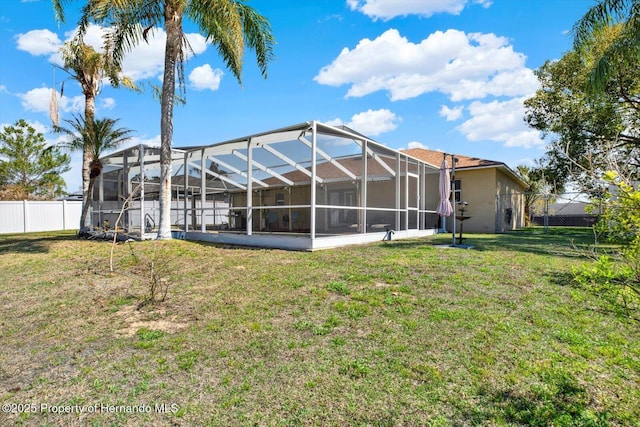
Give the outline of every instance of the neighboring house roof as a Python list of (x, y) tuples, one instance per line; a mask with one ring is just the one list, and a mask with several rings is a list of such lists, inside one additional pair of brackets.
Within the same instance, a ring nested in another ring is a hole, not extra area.
[[(452, 155), (459, 160), (455, 166), (455, 170), (468, 170), (490, 168), (497, 168), (512, 178), (524, 188), (528, 185), (510, 168), (503, 162), (456, 154)], [(451, 168), (451, 154), (440, 151), (432, 150), (421, 148), (415, 148), (400, 151), (404, 153), (435, 166), (439, 167), (445, 157)]]

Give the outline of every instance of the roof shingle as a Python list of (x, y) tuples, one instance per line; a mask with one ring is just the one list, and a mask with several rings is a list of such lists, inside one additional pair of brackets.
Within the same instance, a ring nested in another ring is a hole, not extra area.
[[(400, 150), (404, 153), (433, 165), (439, 167), (445, 155), (443, 152), (421, 148), (412, 148), (414, 149)], [(507, 166), (502, 162), (455, 154), (453, 155), (458, 159), (458, 163), (456, 163), (456, 168), (461, 168), (501, 166)], [(449, 164), (451, 160), (450, 155), (447, 152), (447, 160)]]

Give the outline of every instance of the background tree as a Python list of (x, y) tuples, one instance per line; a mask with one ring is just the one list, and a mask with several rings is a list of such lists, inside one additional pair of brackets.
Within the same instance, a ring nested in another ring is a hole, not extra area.
[(586, 264), (574, 272), (576, 282), (602, 296), (604, 300), (622, 306), (627, 314), (640, 307), (640, 193), (637, 186), (640, 176), (640, 0), (601, 0), (586, 13), (574, 26), (574, 51), (567, 54), (556, 64), (546, 63), (540, 73), (542, 87), (535, 97), (527, 101), (527, 119), (532, 127), (560, 136), (552, 142), (545, 158), (559, 165), (564, 161), (571, 172), (579, 171), (578, 185), (589, 188), (599, 180), (607, 190), (601, 192), (602, 217), (595, 226), (596, 234), (620, 245), (618, 250), (599, 255), (594, 263)]
[(70, 159), (68, 155), (61, 153), (59, 149), (47, 145), (43, 134), (38, 132), (24, 120), (20, 119), (12, 126), (6, 126), (0, 133), (0, 173), (3, 197), (13, 198), (17, 197), (33, 199), (51, 199), (64, 194), (65, 182), (61, 175), (69, 170)]
[[(147, 40), (148, 32), (163, 26), (166, 33), (164, 72), (161, 99), (161, 117), (160, 124), (161, 142), (160, 165), (161, 169), (160, 212), (158, 238), (171, 239), (170, 209), (171, 205), (171, 152), (173, 132), (173, 110), (176, 92), (176, 76), (180, 91), (184, 91), (184, 64), (185, 50), (190, 47), (183, 31), (183, 21), (185, 17), (194, 22), (209, 42), (216, 47), (227, 67), (241, 83), (245, 45), (254, 50), (259, 68), (265, 78), (268, 64), (272, 58), (274, 40), (268, 20), (241, 0), (152, 0), (144, 2), (136, 0), (126, 0), (115, 2), (108, 0), (89, 0), (83, 11), (79, 26), (79, 33), (81, 37), (91, 20), (113, 26), (113, 31), (107, 34), (106, 50), (113, 53), (114, 63), (120, 64), (126, 52), (133, 48), (142, 39)], [(62, 0), (53, 0), (54, 8), (58, 17), (64, 19)]]
[(516, 170), (522, 181), (526, 183), (525, 194), (525, 213), (527, 225), (530, 224), (532, 215), (541, 213), (543, 207), (542, 202), (544, 198), (554, 194), (558, 194), (562, 192), (563, 188), (556, 188), (548, 183), (545, 174), (545, 169), (538, 167), (532, 167), (525, 165), (517, 165)]
[(547, 170), (548, 176), (561, 184), (571, 181), (586, 193), (596, 191), (602, 184), (602, 176), (613, 164), (630, 174), (638, 174), (639, 160), (637, 95), (628, 96), (633, 93), (637, 94), (640, 81), (640, 64), (629, 64), (610, 80), (604, 92), (595, 94), (588, 90), (593, 61), (615, 38), (621, 27), (601, 28), (595, 33), (589, 51), (586, 44), (580, 52), (572, 51), (567, 53), (558, 61), (547, 61), (536, 73), (540, 83), (540, 88), (533, 97), (525, 101), (526, 114), (525, 119), (530, 126), (543, 132), (544, 136), (550, 139), (546, 152), (540, 163)]
[(131, 138), (132, 130), (124, 128), (115, 128), (119, 119), (93, 119), (89, 122), (75, 115), (72, 120), (64, 120), (71, 126), (70, 128), (60, 127), (55, 128), (56, 132), (65, 133), (70, 139), (60, 146), (75, 151), (81, 150), (89, 155), (89, 181), (86, 201), (83, 205), (82, 217), (87, 217), (93, 198), (93, 191), (96, 178), (100, 175), (103, 168), (100, 158), (105, 152), (116, 148)]

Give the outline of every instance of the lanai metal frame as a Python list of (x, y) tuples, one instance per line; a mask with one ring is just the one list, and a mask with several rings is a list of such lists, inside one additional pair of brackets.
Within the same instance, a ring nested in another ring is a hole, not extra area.
[[(175, 148), (172, 154), (172, 221), (174, 237), (243, 245), (307, 250), (374, 241), (386, 236), (400, 238), (434, 234), (437, 229), (436, 216), (438, 167), (387, 147), (349, 128), (310, 121), (291, 126), (218, 143)], [(132, 233), (139, 233), (141, 238), (154, 238), (158, 213), (159, 147), (139, 145), (115, 152), (102, 159), (105, 168), (96, 188), (93, 223), (102, 224), (105, 219), (113, 219), (125, 200), (132, 195), (122, 226)]]

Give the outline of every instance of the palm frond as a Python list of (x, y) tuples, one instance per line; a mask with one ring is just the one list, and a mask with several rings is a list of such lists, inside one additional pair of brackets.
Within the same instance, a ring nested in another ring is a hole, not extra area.
[(257, 63), (262, 73), (263, 77), (267, 78), (267, 67), (274, 57), (273, 48), (275, 44), (275, 40), (271, 30), (270, 22), (263, 16), (257, 13), (256, 10), (243, 4), (238, 3), (244, 26), (244, 34), (246, 41), (250, 48), (254, 50), (256, 54)]
[(80, 151), (86, 149), (90, 152), (93, 161), (98, 161), (101, 156), (108, 150), (116, 148), (131, 138), (133, 130), (125, 128), (117, 128), (116, 126), (119, 120), (110, 118), (96, 119), (91, 122), (85, 122), (85, 119), (80, 116), (75, 115), (70, 119), (65, 120), (71, 127), (62, 127), (58, 126), (54, 127), (54, 132), (64, 134), (68, 136), (68, 140), (59, 144), (60, 147), (71, 151)]
[(573, 27), (574, 39), (574, 49), (590, 64), (591, 70), (586, 90), (590, 97), (593, 98), (604, 92), (612, 81), (626, 69), (630, 69), (633, 63), (638, 63), (640, 46), (640, 0), (601, 0), (586, 13)]
[(591, 34), (599, 25), (608, 24), (612, 19), (618, 21), (624, 17), (627, 10), (640, 7), (638, 0), (602, 0), (594, 6), (590, 8), (580, 20), (573, 26), (572, 31), (574, 35), (574, 47), (578, 49), (591, 38)]
[(62, 0), (52, 0), (52, 4), (54, 12), (54, 16), (56, 20), (57, 21), (61, 23), (65, 23), (64, 3), (66, 3), (66, 1)]
[(220, 56), (228, 68), (240, 83), (243, 63), (244, 43), (242, 12), (237, 0), (203, 0), (201, 1), (192, 1), (186, 11), (187, 15), (197, 24), (209, 43), (216, 47)]
[(110, 26), (110, 30), (105, 35), (105, 51), (109, 53), (114, 68), (120, 70), (125, 54), (133, 49), (143, 38), (144, 29), (153, 29), (164, 19), (163, 2), (144, 0), (92, 0), (86, 7), (83, 14), (96, 22)]

